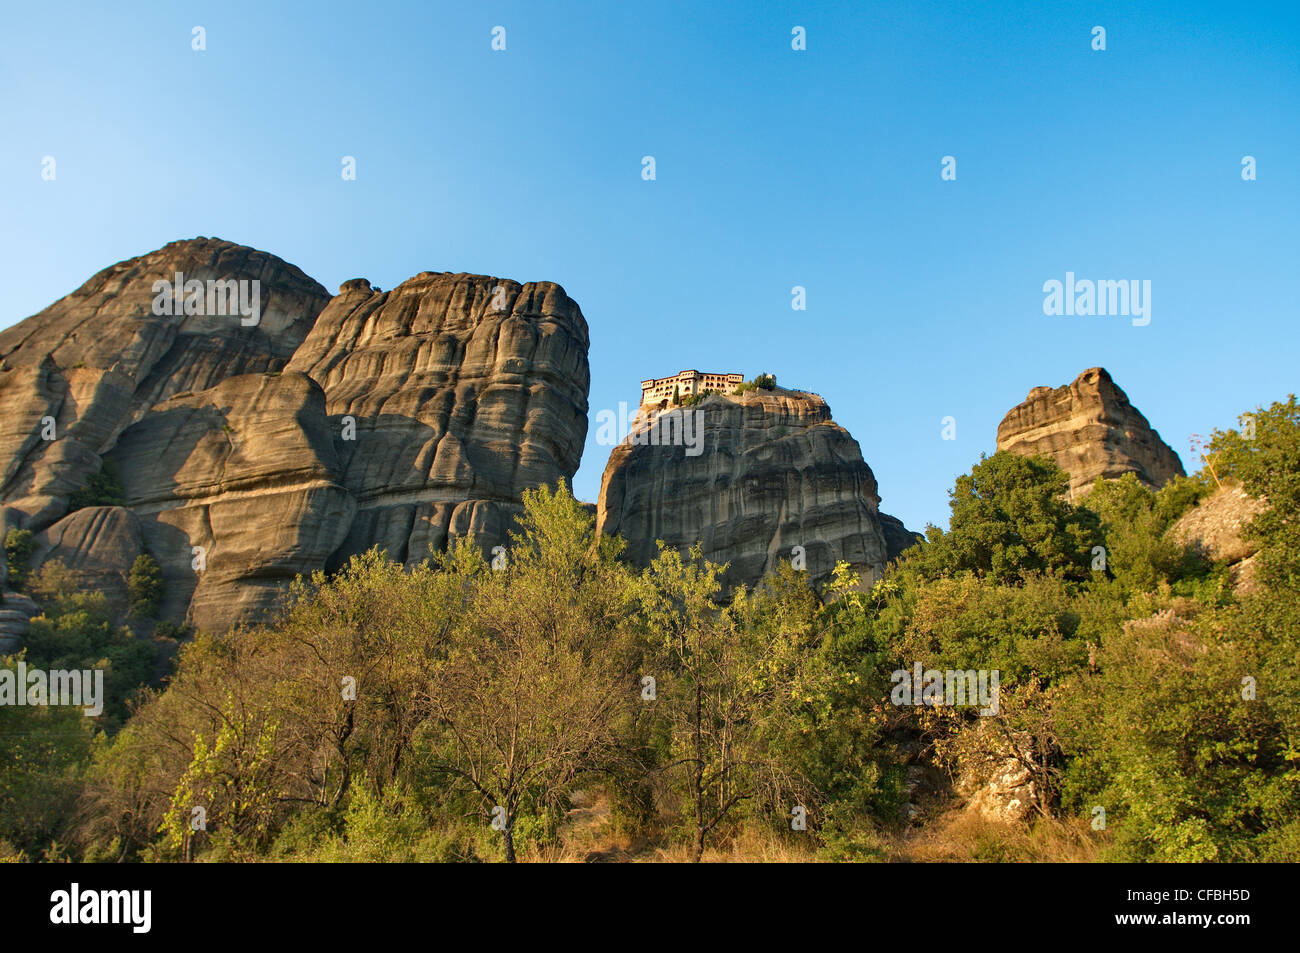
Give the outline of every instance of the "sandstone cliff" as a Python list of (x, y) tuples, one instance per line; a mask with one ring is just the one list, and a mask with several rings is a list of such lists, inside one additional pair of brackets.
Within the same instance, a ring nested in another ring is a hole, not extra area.
[(350, 418), (356, 433), (337, 442), (342, 483), (356, 500), (358, 511), (339, 558), (381, 543), (393, 558), (416, 562), (445, 547), (447, 538), (472, 532), (486, 542), (503, 543), (523, 490), (575, 474), (586, 437), (589, 383), (587, 324), (577, 304), (552, 282), (521, 284), (482, 276), (423, 273), (384, 293), (373, 292), (365, 280), (346, 282), (324, 311), (287, 368), (311, 376), (325, 391), (325, 411), (336, 434), (343, 435)]
[(172, 615), (186, 615), (199, 627), (218, 629), (274, 605), (280, 588), (297, 574), (321, 568), (343, 539), (357, 506), (339, 482), (340, 468), (320, 386), (303, 374), (285, 373), (234, 376), (207, 390), (162, 401), (124, 433), (109, 455), (121, 477), (128, 508), (139, 517), (144, 545), (160, 563), (167, 584), (165, 611)]
[[(125, 429), (158, 402), (178, 392), (208, 388), (230, 376), (283, 368), (330, 297), (324, 288), (296, 268), (269, 254), (215, 239), (198, 239), (172, 243), (155, 252), (105, 268), (69, 295), (0, 334), (0, 500), (15, 513), (10, 522), (30, 521), (42, 526), (65, 514), (69, 497), (100, 469), (102, 456)], [(257, 326), (245, 326), (238, 315), (155, 315), (154, 281), (173, 281), (178, 272), (188, 280), (260, 281), (260, 317)]]
[(667, 415), (638, 418), (627, 440), (615, 447), (605, 468), (598, 506), (598, 531), (627, 539), (629, 559), (644, 566), (657, 554), (656, 539), (683, 550), (699, 540), (708, 559), (729, 564), (726, 583), (753, 585), (802, 546), (808, 572), (815, 581), (825, 581), (838, 560), (847, 560), (856, 571), (879, 578), (894, 548), (901, 549), (911, 535), (895, 520), (887, 532), (882, 523), (876, 481), (853, 436), (832, 421), (829, 407), (821, 398), (805, 393), (778, 389), (774, 391), (753, 390), (740, 395), (708, 397), (683, 413), (697, 413), (698, 429), (686, 427), (686, 437), (699, 436), (699, 447), (663, 444), (677, 432), (664, 425)]
[(1070, 494), (1073, 499), (1086, 492), (1098, 477), (1112, 479), (1131, 471), (1145, 484), (1156, 487), (1185, 472), (1179, 459), (1102, 367), (1085, 370), (1071, 384), (1056, 388), (1034, 387), (1023, 402), (1011, 410), (998, 426), (996, 450), (1051, 457), (1070, 476)]
[[(378, 542), (396, 559), (417, 562), (472, 529), (487, 547), (501, 541), (524, 488), (572, 477), (584, 442), (589, 381), (587, 326), (578, 306), (554, 283), (519, 283), (477, 275), (424, 273), (383, 294), (361, 279), (346, 282), (334, 299), (301, 271), (271, 255), (214, 239), (195, 239), (114, 265), (40, 313), (0, 334), (0, 457), (4, 526), (37, 532), (36, 562), (61, 558), (81, 584), (106, 591), (117, 608), (125, 608), (123, 582), (133, 559), (146, 550), (159, 560), (167, 585), (164, 613), (213, 631), (251, 619), (274, 602), (293, 575), (331, 567)], [(251, 327), (234, 314), (156, 315), (154, 281), (173, 281), (176, 272), (200, 281), (258, 280), (261, 318)], [(73, 497), (102, 472), (117, 474), (122, 499), (69, 511)], [(24, 603), (9, 593), (5, 637), (12, 646)]]

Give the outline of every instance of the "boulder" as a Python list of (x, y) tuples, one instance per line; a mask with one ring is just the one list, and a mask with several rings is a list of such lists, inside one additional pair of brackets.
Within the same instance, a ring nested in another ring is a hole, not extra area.
[(1004, 733), (985, 721), (971, 730), (977, 734), (978, 742), (971, 746), (971, 753), (959, 765), (956, 790), (967, 798), (966, 809), (988, 820), (1004, 823), (1014, 823), (1028, 820), (1041, 805), (1041, 792), (1032, 767), (1036, 762), (1032, 738), (1028, 734), (1020, 732)]
[(1218, 489), (1180, 517), (1168, 531), (1169, 538), (1182, 545), (1189, 546), (1211, 561), (1229, 565), (1235, 591), (1244, 594), (1255, 591), (1254, 555), (1258, 548), (1257, 541), (1245, 539), (1244, 528), (1256, 516), (1267, 509), (1267, 502), (1250, 496), (1239, 485), (1229, 484)]
[(103, 593), (112, 609), (119, 615), (125, 615), (129, 609), (128, 578), (131, 566), (144, 550), (139, 518), (131, 510), (118, 506), (95, 506), (77, 510), (55, 523), (41, 534), (32, 563), (39, 565), (58, 560), (66, 566), (75, 582), (83, 589)]

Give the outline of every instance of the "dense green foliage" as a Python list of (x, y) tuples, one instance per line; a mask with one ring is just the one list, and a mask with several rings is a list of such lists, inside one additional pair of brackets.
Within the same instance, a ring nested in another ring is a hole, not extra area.
[(25, 586), (30, 570), (30, 560), (36, 548), (35, 536), (30, 530), (20, 529), (9, 529), (4, 541), (7, 568), (8, 584), (15, 589), (20, 589)]
[(103, 594), (79, 592), (60, 563), (46, 564), (31, 582), (31, 592), (43, 604), (43, 613), (32, 619), (25, 649), (18, 656), (0, 656), (0, 669), (16, 672), (21, 661), (30, 669), (103, 671), (103, 713), (97, 718), (87, 718), (81, 709), (53, 705), (31, 706), (0, 705), (0, 855), (7, 849), (35, 858), (60, 856), (60, 845), (68, 834), (97, 735), (116, 730), (126, 718), (128, 699), (152, 676), (155, 654), (152, 643), (135, 637), (128, 629), (115, 629)]
[(128, 592), (131, 614), (138, 617), (149, 618), (156, 617), (164, 594), (164, 582), (161, 567), (152, 555), (145, 553), (137, 557), (130, 569), (128, 577)]
[[(57, 859), (82, 787), (82, 774), (88, 764), (94, 740), (94, 726), (78, 709), (53, 706), (4, 706), (0, 706), (0, 858)], [(0, 655), (0, 669), (14, 669), (19, 659)]]
[(114, 730), (126, 716), (128, 703), (138, 687), (150, 681), (155, 666), (156, 650), (150, 639), (136, 636), (129, 628), (114, 625), (114, 616), (103, 594), (82, 592), (61, 563), (57, 561), (43, 565), (32, 581), (31, 590), (44, 611), (31, 620), (25, 652), (28, 665), (50, 670), (73, 670), (102, 669), (105, 674), (105, 710), (100, 726)]
[(757, 375), (751, 380), (743, 382), (736, 387), (735, 393), (744, 393), (751, 390), (759, 389), (771, 391), (776, 388), (776, 376), (765, 372)]
[(1154, 493), (1140, 484), (1134, 475), (1130, 473), (1115, 481), (1098, 480), (1088, 496), (1087, 506), (1099, 515), (1105, 540), (1106, 571), (1124, 597), (1130, 597), (1155, 589), (1162, 579), (1176, 584), (1202, 577), (1209, 567), (1203, 558), (1167, 538), (1166, 532), (1179, 516), (1206, 495), (1211, 489), (1203, 479), (1178, 477)]
[[(1025, 738), (1040, 756), (1036, 778), (1053, 811), (1087, 818), (1105, 812), (1108, 857), (1132, 860), (1295, 860), (1300, 854), (1300, 597), (1296, 589), (1295, 488), (1300, 485), (1300, 421), (1294, 399), (1254, 414), (1254, 437), (1233, 430), (1215, 435), (1216, 475), (1273, 504), (1246, 531), (1258, 540), (1261, 592), (1235, 593), (1225, 568), (1174, 542), (1168, 531), (1176, 519), (1215, 489), (1209, 474), (1175, 480), (1153, 492), (1130, 477), (1097, 484), (1077, 508), (1059, 498), (1062, 485), (1048, 462), (989, 458), (957, 482), (949, 532), (930, 531), (928, 544), (907, 553), (884, 585), (894, 592), (878, 620), (893, 625), (887, 641), (930, 667), (1001, 669), (1005, 725)], [(936, 750), (974, 758), (991, 752), (971, 718), (942, 718)]]
[(1101, 541), (1096, 513), (1070, 504), (1063, 496), (1069, 484), (1066, 475), (1049, 460), (1001, 453), (991, 458), (982, 458), (969, 475), (959, 477), (950, 496), (951, 518), (948, 533), (931, 526), (928, 537), (932, 545), (923, 548), (920, 570), (930, 578), (969, 571), (1000, 585), (1015, 581), (1029, 573), (1040, 572), (1074, 580), (1087, 578), (1092, 558), (1091, 549)]
[(118, 506), (125, 505), (125, 491), (112, 462), (105, 460), (98, 472), (91, 476), (85, 487), (73, 493), (69, 500), (68, 513), (84, 508), (98, 506)]
[(1300, 408), (1293, 394), (1288, 400), (1244, 416), (1242, 430), (1216, 431), (1210, 445), (1213, 458), (1219, 460), (1215, 471), (1221, 476), (1235, 477), (1249, 494), (1270, 501), (1271, 507), (1253, 521), (1248, 533), (1264, 545), (1259, 557), (1261, 577), (1265, 583), (1294, 590), (1300, 587)]
[[(474, 860), (556, 857), (570, 836), (574, 805), (600, 791), (619, 836), (694, 858), (757, 838), (826, 859), (880, 859), (936, 814), (908, 823), (916, 771), (965, 771), (1017, 753), (1036, 785), (1040, 823), (1066, 825), (1083, 856), (1149, 861), (1295, 860), (1300, 854), (1300, 602), (1296, 517), (1300, 484), (1300, 418), (1294, 398), (1250, 415), (1250, 427), (1214, 435), (1210, 473), (1179, 479), (1154, 492), (1127, 475), (1068, 502), (1065, 475), (1049, 460), (996, 453), (955, 481), (948, 530), (934, 528), (867, 591), (843, 563), (819, 591), (787, 564), (756, 589), (723, 593), (720, 567), (693, 551), (666, 549), (643, 571), (625, 563), (620, 540), (596, 536), (593, 518), (563, 485), (530, 492), (503, 559), (470, 538), (408, 570), (373, 549), (335, 573), (298, 580), (276, 618), (225, 637), (201, 635), (184, 645), (167, 686), (143, 689), (124, 722), (123, 701), (149, 678), (153, 650), (112, 627), (101, 597), (79, 594), (50, 566), (32, 584), (46, 614), (34, 622), (27, 662), (106, 668), (115, 712), (94, 727), (55, 709), (0, 709), (0, 853), (87, 859)], [(1178, 519), (1213, 493), (1226, 480), (1271, 504), (1247, 530), (1257, 546), (1258, 588), (1240, 587), (1241, 569), (1217, 565), (1170, 534)], [(981, 716), (976, 705), (904, 704), (892, 696), (898, 675), (914, 668), (999, 673), (998, 713)], [(156, 564), (136, 563), (129, 590), (141, 616), (162, 597)], [(1011, 833), (979, 842), (972, 859), (1022, 857)]]

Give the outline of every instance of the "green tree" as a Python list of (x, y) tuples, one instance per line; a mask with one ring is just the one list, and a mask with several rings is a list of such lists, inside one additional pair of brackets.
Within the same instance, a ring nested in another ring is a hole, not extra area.
[(1202, 481), (1179, 478), (1157, 492), (1141, 484), (1133, 473), (1127, 473), (1117, 480), (1098, 479), (1082, 505), (1098, 514), (1105, 553), (1104, 566), (1095, 571), (1095, 578), (1113, 577), (1125, 595), (1151, 591), (1161, 582), (1172, 582), (1207, 568), (1204, 561), (1186, 547), (1166, 537), (1167, 531), (1174, 521), (1204, 493), (1206, 489)]
[(32, 619), (27, 637), (27, 658), (29, 663), (47, 669), (77, 670), (100, 669), (104, 671), (105, 708), (101, 726), (114, 730), (126, 716), (128, 703), (136, 691), (152, 679), (156, 655), (155, 648), (149, 640), (136, 637), (127, 627), (114, 627), (114, 615), (102, 593), (84, 591), (76, 578), (60, 560), (54, 560), (43, 565), (28, 585), (43, 611)]
[(1300, 710), (1300, 596), (1286, 590), (1258, 595), (1190, 618), (1171, 612), (1130, 622), (1104, 644), (1094, 671), (1082, 672), (1060, 700), (1058, 721), (1069, 763), (1065, 784), (1065, 804), (1084, 814), (1100, 804), (1116, 836), (1114, 854), (1121, 860), (1178, 861), (1294, 860), (1300, 836)]
[(164, 592), (164, 580), (161, 568), (156, 559), (148, 553), (143, 553), (135, 559), (130, 569), (128, 577), (128, 591), (131, 615), (150, 619), (156, 617)]
[[(7, 841), (32, 856), (38, 856), (68, 834), (80, 788), (81, 773), (90, 757), (95, 733), (94, 719), (85, 716), (82, 709), (56, 705), (24, 706), (4, 704), (0, 706), (0, 841)], [(9, 679), (16, 679), (17, 664), (25, 658), (21, 656), (0, 656), (0, 668)]]
[(544, 486), (524, 493), (519, 532), (511, 532), (512, 547), (503, 566), (476, 577), (470, 609), (452, 634), (451, 645), (434, 672), (428, 695), (431, 718), (421, 740), (428, 750), (421, 771), (450, 782), (475, 800), (484, 820), (500, 833), (505, 861), (516, 861), (516, 828), (523, 814), (544, 822), (557, 814), (573, 784), (585, 775), (608, 766), (618, 753), (618, 726), (635, 696), (628, 661), (628, 576), (618, 559), (619, 545), (595, 534), (594, 520), (561, 482), (555, 492)]
[(692, 823), (691, 859), (700, 862), (708, 836), (738, 803), (754, 796), (753, 764), (740, 731), (753, 716), (752, 699), (746, 696), (743, 632), (731, 616), (714, 602), (721, 589), (720, 575), (724, 567), (705, 560), (697, 543), (685, 561), (680, 552), (660, 542), (660, 552), (646, 572), (641, 598), (652, 641), (647, 661), (655, 670), (655, 713), (665, 720), (670, 736), (669, 760), (662, 770), (687, 769), (686, 804)]
[(1003, 451), (982, 459), (969, 474), (959, 477), (950, 496), (951, 519), (948, 533), (930, 526), (927, 544), (908, 551), (926, 575), (935, 576), (965, 571), (985, 575), (1000, 584), (1016, 583), (1030, 572), (1044, 572), (1082, 581), (1089, 576), (1093, 547), (1101, 544), (1098, 516), (1065, 500), (1069, 479), (1054, 462), (1044, 457), (1026, 457)]
[(36, 541), (32, 531), (24, 529), (9, 529), (5, 539), (5, 551), (7, 566), (7, 573), (9, 585), (16, 589), (21, 589), (25, 584), (30, 573), (30, 560), (36, 549)]
[(754, 686), (758, 699), (754, 747), (772, 760), (765, 806), (767, 817), (780, 820), (780, 830), (788, 832), (791, 806), (798, 803), (807, 810), (808, 830), (842, 854), (871, 856), (869, 831), (896, 819), (902, 802), (903, 769), (887, 732), (890, 716), (889, 702), (890, 672), (897, 667), (889, 650), (882, 645), (873, 626), (874, 596), (861, 590), (859, 576), (841, 560), (819, 599), (805, 574), (785, 563), (746, 601), (743, 618), (755, 662)]
[[(186, 848), (177, 803), (208, 791), (238, 799), (216, 809), (243, 818), (232, 839), (200, 839), (200, 848), (230, 856), (264, 849), (282, 825), (300, 810), (329, 814), (345, 806), (355, 777), (363, 777), (380, 793), (397, 775), (412, 749), (412, 735), (428, 714), (428, 684), (452, 623), (464, 610), (466, 581), (457, 563), (462, 551), (439, 556), (439, 569), (423, 564), (408, 571), (376, 549), (356, 556), (333, 577), (320, 572), (294, 582), (283, 610), (266, 624), (219, 638), (204, 634), (181, 649), (166, 691), (145, 691), (124, 731), (97, 756), (88, 775), (81, 828), (82, 840), (102, 850), (105, 842), (117, 841), (120, 856), (168, 856)], [(158, 839), (170, 816), (170, 834)], [(241, 804), (258, 805), (246, 816)]]
[(91, 476), (85, 487), (73, 493), (69, 499), (68, 513), (84, 508), (98, 506), (124, 506), (126, 502), (125, 492), (115, 466), (110, 460), (104, 460), (98, 472)]
[(698, 543), (685, 555), (660, 543), (660, 552), (641, 578), (640, 597), (647, 638), (645, 665), (656, 681), (656, 697), (650, 714), (666, 731), (666, 749), (656, 771), (676, 779), (689, 829), (691, 860), (699, 862), (709, 839), (751, 807), (770, 818), (788, 816), (794, 802), (809, 806), (816, 793), (783, 725), (794, 710), (807, 717), (824, 708), (832, 675), (809, 663), (817, 648), (812, 624), (817, 599), (805, 581), (790, 570), (772, 582), (775, 588), (757, 601), (742, 587), (728, 606), (718, 604), (724, 567), (705, 559)]
[(192, 837), (211, 828), (211, 834), (223, 859), (251, 859), (266, 841), (274, 815), (277, 786), (271, 780), (277, 771), (271, 763), (276, 751), (277, 723), (233, 702), (223, 709), (223, 721), (211, 743), (201, 736), (193, 738), (193, 756), (172, 797), (161, 828), (167, 849), (182, 852), (186, 860), (191, 859)]

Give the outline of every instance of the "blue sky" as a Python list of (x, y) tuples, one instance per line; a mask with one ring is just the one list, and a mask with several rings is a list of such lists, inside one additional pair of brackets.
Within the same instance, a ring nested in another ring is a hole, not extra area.
[[(1035, 385), (1063, 385), (1089, 366), (1104, 365), (1191, 469), (1187, 435), (1234, 423), (1236, 414), (1296, 390), (1300, 285), (1300, 3), (1011, 3), (531, 3), (53, 3), (9, 5), (0, 39), (0, 327), (40, 310), (103, 267), (183, 237), (215, 236), (275, 252), (334, 290), (346, 279), (364, 276), (386, 289), (425, 269), (558, 281), (581, 305), (591, 327), (592, 426), (575, 490), (594, 501), (609, 448), (595, 445), (595, 412), (639, 399), (639, 380), (687, 369), (775, 373), (780, 383), (820, 392), (859, 443), (879, 482), (883, 508), (915, 527), (947, 521), (947, 490), (994, 442), (998, 420)], [(1081, 277), (1152, 281), (1152, 323), (1134, 328), (1126, 317), (1044, 316), (1042, 284), (1069, 271)], [(357, 181), (341, 180), (341, 156), (357, 157)], [(1256, 156), (1258, 181), (1241, 180), (1242, 156)], [(940, 180), (942, 156), (957, 158), (957, 180)], [(657, 180), (641, 180), (641, 156), (655, 156)], [(807, 311), (791, 310), (793, 286), (807, 288)], [(192, 26), (206, 28), (207, 51), (191, 50)], [(807, 51), (791, 50), (793, 26), (806, 28)], [(957, 440), (941, 440), (942, 417), (957, 419)], [(1093, 26), (1106, 27), (1106, 51), (1091, 50)], [(45, 155), (58, 161), (54, 183), (39, 176)], [(506, 51), (490, 49), (495, 25), (506, 27)]]

